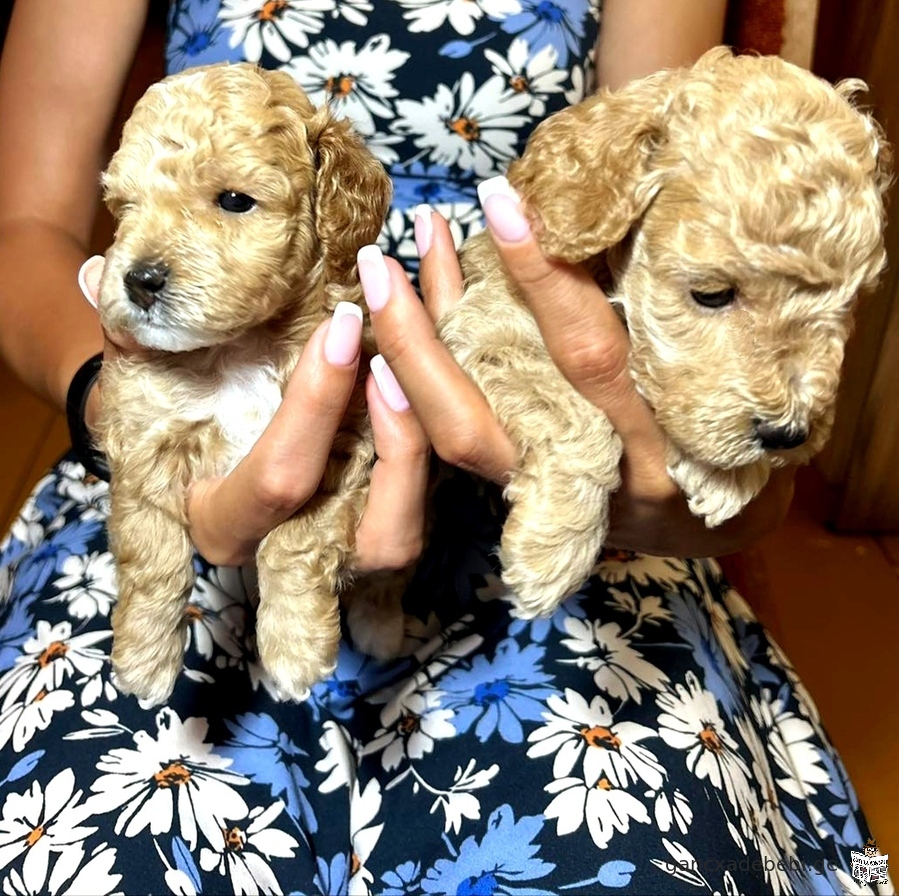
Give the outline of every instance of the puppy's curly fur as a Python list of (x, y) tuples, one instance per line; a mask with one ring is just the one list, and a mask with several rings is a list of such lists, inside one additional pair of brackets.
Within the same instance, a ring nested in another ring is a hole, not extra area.
[[(148, 351), (106, 364), (101, 375), (102, 439), (111, 467), (110, 543), (116, 558), (119, 596), (113, 616), (113, 664), (120, 687), (155, 703), (169, 696), (182, 666), (186, 632), (185, 609), (194, 579), (186, 506), (187, 488), (200, 477), (225, 475), (237, 465), (270, 421), (304, 344), (340, 301), (360, 302), (355, 257), (358, 248), (377, 239), (389, 203), (390, 183), (384, 169), (345, 123), (314, 107), (290, 77), (244, 64), (193, 69), (155, 84), (136, 105), (103, 180), (106, 201), (117, 219), (116, 238), (107, 258), (100, 291), (100, 313), (107, 331), (131, 334)], [(353, 591), (347, 569), (368, 489), (374, 449), (365, 410), (363, 379), (373, 342), (366, 329), (360, 376), (318, 491), (302, 509), (264, 538), (257, 552), (260, 598), (256, 621), (259, 657), (281, 692), (297, 700), (335, 665), (339, 639), (338, 591), (353, 595), (348, 621), (381, 618), (382, 634), (360, 636), (372, 652), (390, 656), (402, 640), (402, 617), (391, 576), (383, 577), (364, 595)]]
[[(620, 306), (630, 332), (630, 373), (669, 438), (669, 472), (686, 494), (691, 510), (713, 527), (736, 515), (765, 485), (772, 467), (807, 461), (828, 438), (854, 296), (874, 283), (885, 262), (883, 195), (888, 182), (888, 151), (876, 122), (853, 106), (851, 97), (866, 85), (848, 80), (835, 87), (776, 57), (734, 56), (727, 48), (715, 48), (691, 68), (660, 72), (615, 92), (603, 92), (548, 119), (536, 129), (522, 158), (511, 165), (508, 179), (533, 214), (541, 246), (549, 256), (585, 265)], [(511, 507), (499, 550), (505, 578), (524, 616), (547, 613), (587, 577), (606, 535), (609, 496), (619, 485), (620, 442), (603, 415), (565, 381), (546, 353), (534, 320), (502, 269), (488, 235), (478, 235), (462, 251), (468, 283), (463, 301), (440, 321), (441, 337), (484, 392), (519, 448), (520, 464), (506, 490)]]

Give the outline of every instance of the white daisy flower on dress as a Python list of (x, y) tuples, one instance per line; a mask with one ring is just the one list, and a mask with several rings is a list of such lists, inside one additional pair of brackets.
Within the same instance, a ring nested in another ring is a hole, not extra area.
[(38, 691), (31, 700), (12, 703), (0, 710), (0, 750), (10, 743), (15, 752), (21, 752), (29, 742), (36, 732), (47, 729), (55, 713), (69, 709), (76, 704), (74, 693), (65, 689), (57, 689), (49, 692)]
[(409, 57), (410, 53), (391, 48), (389, 35), (380, 34), (372, 37), (360, 48), (350, 40), (341, 44), (329, 39), (312, 46), (306, 54), (294, 57), (285, 69), (304, 90), (316, 106), (327, 105), (339, 117), (349, 119), (361, 135), (369, 137), (376, 133), (375, 117), (391, 119), (394, 113), (389, 101), (398, 94), (392, 83), (395, 70), (402, 66)]
[(815, 737), (815, 730), (808, 721), (785, 709), (783, 702), (779, 699), (772, 699), (769, 691), (765, 688), (762, 692), (763, 701), (754, 696), (750, 699), (750, 708), (757, 724), (763, 727), (768, 751), (782, 775), (776, 779), (776, 784), (793, 797), (804, 801), (817, 792), (817, 785), (826, 786), (831, 783), (830, 773), (821, 765), (818, 749), (812, 741)]
[(79, 505), (79, 519), (84, 520), (104, 520), (108, 517), (110, 504), (108, 483), (91, 475), (86, 475), (82, 464), (64, 461), (58, 466), (59, 476), (56, 492), (70, 500), (61, 508), (61, 512), (65, 512), (75, 504)]
[(397, 117), (392, 128), (398, 133), (413, 136), (415, 146), (428, 151), (431, 163), (457, 166), (482, 178), (501, 173), (502, 167), (515, 156), (519, 128), (529, 120), (525, 112), (530, 103), (530, 97), (523, 94), (510, 94), (502, 77), (494, 75), (478, 87), (471, 73), (465, 72), (452, 90), (444, 84), (439, 85), (435, 96), (421, 101), (401, 100), (396, 102)]
[(84, 862), (86, 852), (81, 844), (74, 846), (58, 859), (48, 879), (46, 873), (51, 869), (44, 867), (44, 880), (39, 880), (40, 875), (35, 875), (27, 881), (17, 869), (12, 869), (7, 877), (0, 882), (0, 891), (7, 896), (81, 896), (86, 893), (101, 896), (117, 892), (122, 875), (112, 872), (117, 856), (116, 849), (103, 843), (94, 849), (89, 858)]
[(548, 723), (531, 733), (528, 739), (532, 744), (526, 755), (533, 758), (554, 754), (553, 774), (557, 778), (568, 777), (580, 759), (586, 783), (592, 783), (604, 776), (615, 788), (626, 787), (632, 782), (641, 781), (653, 791), (662, 786), (665, 771), (652, 752), (639, 744), (644, 738), (657, 736), (655, 732), (645, 726), (629, 721), (615, 722), (607, 702), (599, 695), (589, 703), (573, 689), (566, 689), (564, 698), (551, 695), (546, 702), (552, 712), (543, 714)]
[(644, 659), (642, 655), (630, 645), (630, 640), (622, 636), (620, 626), (613, 622), (602, 624), (596, 621), (570, 617), (565, 620), (565, 627), (571, 638), (563, 639), (562, 644), (574, 653), (582, 655), (577, 659), (560, 661), (593, 671), (595, 683), (599, 689), (620, 700), (629, 698), (641, 703), (641, 689), (661, 690), (668, 681), (667, 675)]
[(58, 889), (58, 883), (69, 878), (83, 855), (82, 841), (96, 831), (97, 827), (86, 827), (81, 824), (88, 815), (84, 804), (78, 804), (83, 791), (75, 791), (75, 776), (71, 768), (60, 771), (43, 789), (35, 780), (24, 794), (11, 793), (6, 796), (0, 815), (0, 869), (23, 857), (20, 880), (30, 894), (48, 892), (47, 875), (52, 855), (58, 855), (50, 877), (49, 890)]
[(109, 630), (72, 635), (71, 623), (64, 621), (52, 626), (46, 620), (37, 620), (35, 636), (25, 641), (22, 647), (23, 655), (17, 658), (15, 665), (0, 678), (0, 711), (4, 711), (13, 703), (22, 699), (29, 704), (41, 694), (46, 694), (61, 687), (64, 682), (76, 676), (78, 682), (91, 678), (101, 671), (108, 655), (94, 646), (97, 642), (108, 639), (113, 633)]
[(218, 16), (232, 28), (231, 47), (242, 45), (247, 61), (259, 63), (263, 49), (283, 64), (291, 58), (292, 53), (289, 43), (304, 50), (309, 45), (309, 34), (316, 34), (322, 31), (324, 15), (333, 11), (335, 7), (335, 0), (224, 0)]
[(247, 817), (248, 808), (243, 798), (235, 788), (250, 783), (245, 776), (227, 770), (233, 760), (213, 754), (213, 745), (205, 742), (208, 724), (205, 719), (193, 717), (183, 721), (169, 708), (158, 711), (156, 738), (146, 731), (137, 731), (133, 737), (136, 748), (115, 748), (103, 755), (96, 767), (102, 773), (90, 787), (94, 794), (86, 801), (92, 814), (119, 813), (115, 823), (115, 834), (133, 837), (148, 828), (153, 835), (168, 833), (174, 828), (193, 851), (200, 829), (210, 843), (218, 842), (225, 819)]
[(569, 777), (555, 780), (545, 787), (546, 792), (556, 794), (543, 813), (546, 819), (557, 819), (557, 835), (563, 836), (578, 830), (585, 822), (595, 845), (602, 850), (607, 846), (615, 832), (627, 833), (631, 822), (650, 823), (650, 817), (645, 805), (627, 791), (614, 787), (606, 777), (602, 777), (591, 786), (580, 778)]
[(750, 787), (748, 767), (737, 751), (737, 743), (727, 730), (720, 716), (717, 702), (713, 694), (703, 688), (692, 671), (686, 674), (686, 686), (678, 683), (673, 690), (657, 695), (657, 703), (662, 712), (658, 718), (659, 734), (669, 746), (686, 752), (686, 765), (700, 780), (707, 780), (716, 788), (723, 789), (732, 805), (738, 809)]
[(187, 607), (186, 614), (190, 624), (188, 630), (193, 647), (205, 659), (211, 659), (217, 647), (221, 650), (220, 665), (238, 663), (246, 652), (244, 641), (250, 604), (240, 572), (237, 568), (212, 568), (208, 574), (197, 579), (191, 602)]
[(277, 801), (267, 808), (256, 807), (244, 818), (249, 823), (240, 824), (244, 819), (229, 819), (227, 824), (220, 830), (217, 840), (208, 847), (202, 847), (199, 856), (200, 867), (207, 872), (216, 871), (222, 877), (230, 881), (233, 892), (237, 894), (278, 893), (283, 891), (269, 864), (271, 857), (292, 858), (299, 843), (295, 838), (272, 825), (285, 808), (283, 802)]
[(400, 4), (409, 11), (403, 15), (410, 22), (409, 31), (413, 33), (433, 31), (441, 27), (448, 21), (456, 32), (463, 35), (469, 35), (474, 31), (476, 23), (485, 15), (495, 20), (520, 11), (520, 0), (400, 0)]
[(558, 53), (552, 45), (546, 45), (530, 58), (528, 43), (520, 37), (511, 42), (506, 58), (493, 50), (487, 48), (483, 53), (490, 62), (494, 72), (505, 79), (508, 90), (513, 93), (529, 95), (531, 101), (527, 111), (531, 116), (543, 118), (546, 108), (546, 97), (550, 94), (563, 92), (562, 84), (568, 76), (568, 72), (557, 67)]
[(340, 0), (332, 11), (332, 18), (342, 17), (352, 24), (362, 27), (366, 25), (368, 21), (368, 15), (373, 9), (373, 4), (368, 0)]
[(371, 779), (364, 789), (360, 790), (358, 781), (354, 782), (350, 802), (350, 834), (352, 849), (348, 887), (348, 896), (363, 896), (370, 893), (374, 878), (366, 865), (380, 837), (384, 824), (372, 824), (381, 809), (381, 789), (377, 779)]
[[(43, 540), (45, 531), (42, 522), (42, 514), (32, 496), (26, 502), (13, 521), (10, 532), (11, 537), (28, 547), (36, 547)], [(38, 494), (37, 486), (32, 494)]]
[(327, 777), (318, 788), (322, 793), (329, 793), (343, 786), (350, 787), (356, 780), (357, 759), (355, 743), (347, 730), (336, 722), (330, 720), (323, 723), (323, 734), (319, 739), (319, 743), (326, 755), (315, 763), (316, 770)]
[[(675, 789), (671, 796), (663, 790), (658, 791), (655, 795), (653, 810), (656, 824), (660, 831), (667, 833), (675, 824), (682, 834), (686, 834), (693, 819), (693, 812), (688, 799), (680, 790)], [(653, 796), (647, 792), (646, 796)]]
[(404, 759), (416, 760), (433, 751), (436, 740), (453, 737), (456, 732), (450, 720), (454, 714), (452, 710), (440, 707), (441, 692), (431, 690), (417, 691), (396, 695), (382, 709), (380, 717), (381, 727), (372, 741), (364, 746), (363, 756), (383, 750), (382, 761), (383, 768), (389, 771), (399, 766)]
[(73, 554), (66, 558), (61, 565), (62, 575), (52, 583), (61, 592), (49, 602), (56, 603), (65, 602), (70, 615), (79, 620), (92, 619), (98, 615), (109, 616), (113, 604), (117, 598), (115, 560), (110, 552), (95, 552), (89, 555)]

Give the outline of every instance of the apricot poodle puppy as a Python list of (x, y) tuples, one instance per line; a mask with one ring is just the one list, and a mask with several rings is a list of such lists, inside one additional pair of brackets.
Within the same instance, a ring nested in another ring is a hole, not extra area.
[[(358, 248), (376, 240), (388, 206), (391, 186), (384, 169), (345, 123), (334, 120), (326, 108), (315, 109), (290, 77), (244, 64), (193, 69), (155, 84), (137, 104), (103, 180), (106, 200), (118, 223), (101, 282), (99, 308), (106, 330), (129, 334), (149, 351), (105, 364), (101, 380), (103, 407), (102, 439), (111, 469), (110, 543), (116, 558), (119, 596), (113, 615), (113, 666), (121, 688), (156, 703), (169, 696), (182, 667), (186, 633), (185, 610), (194, 580), (186, 507), (187, 488), (199, 478), (226, 475), (242, 459), (270, 421), (306, 341), (341, 301), (360, 304), (355, 258)], [(317, 495), (261, 542), (257, 554), (260, 597), (256, 620), (257, 646), (262, 663), (283, 695), (297, 699), (335, 666), (340, 633), (338, 595), (391, 602), (394, 594), (383, 576), (369, 595), (353, 590), (350, 571), (356, 529), (367, 497), (374, 452), (363, 392), (366, 358)], [(398, 598), (383, 611), (401, 619)], [(370, 333), (366, 331), (362, 353), (371, 355)]]
[[(734, 56), (727, 48), (715, 48), (691, 68), (663, 71), (615, 92), (605, 91), (549, 118), (536, 129), (522, 158), (511, 165), (508, 180), (524, 201), (546, 255), (586, 266), (622, 313), (630, 334), (630, 372), (668, 438), (668, 471), (688, 499), (690, 509), (712, 528), (737, 514), (764, 487), (772, 468), (806, 461), (823, 446), (831, 427), (840, 369), (855, 296), (873, 285), (885, 262), (883, 235), (888, 152), (877, 124), (851, 102), (864, 83), (848, 80), (835, 87), (776, 57)], [(619, 485), (620, 442), (604, 415), (574, 390), (550, 360), (533, 317), (504, 272), (487, 233), (478, 235), (462, 250), (468, 284), (463, 301), (439, 322), (442, 338), (484, 393), (517, 445), (520, 461), (505, 492), (511, 508), (499, 549), (505, 580), (523, 616), (548, 613), (587, 578), (606, 536), (609, 497)]]

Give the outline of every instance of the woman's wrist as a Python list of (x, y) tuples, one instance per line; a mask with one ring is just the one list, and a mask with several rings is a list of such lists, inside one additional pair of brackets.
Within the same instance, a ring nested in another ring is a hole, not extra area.
[(109, 480), (109, 472), (105, 456), (102, 451), (98, 449), (93, 430), (99, 417), (99, 399), (97, 385), (103, 361), (103, 353), (99, 352), (93, 355), (81, 364), (73, 376), (66, 393), (66, 416), (73, 449), (87, 471), (101, 479)]

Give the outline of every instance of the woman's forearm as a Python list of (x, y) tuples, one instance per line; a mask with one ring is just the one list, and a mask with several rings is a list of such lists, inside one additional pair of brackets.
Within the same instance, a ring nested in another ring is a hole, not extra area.
[(616, 89), (630, 81), (662, 69), (692, 64), (704, 51), (722, 42), (727, 0), (604, 0), (596, 58), (598, 85)]
[(72, 235), (44, 221), (7, 221), (0, 228), (0, 270), (4, 271), (0, 285), (0, 353), (13, 372), (37, 394), (62, 411), (68, 386), (76, 370), (89, 357), (102, 349), (103, 339), (97, 316), (80, 294), (77, 285), (77, 272), (85, 257), (85, 249)]
[(31, 389), (61, 409), (71, 378), (82, 362), (102, 348), (102, 334), (95, 313), (79, 295), (76, 274), (86, 255), (98, 200), (98, 176), (106, 156), (107, 137), (145, 21), (148, 0), (81, 0), (77, 3), (60, 3), (55, 0), (19, 0), (14, 8), (0, 61), (0, 316), (0, 356)]

